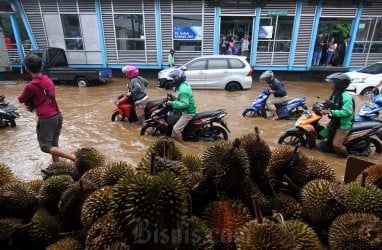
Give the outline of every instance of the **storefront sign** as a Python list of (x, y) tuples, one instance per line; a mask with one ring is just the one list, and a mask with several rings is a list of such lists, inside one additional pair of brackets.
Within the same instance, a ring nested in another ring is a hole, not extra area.
[(202, 28), (199, 26), (175, 26), (174, 29), (173, 37), (174, 39), (185, 40), (201, 40), (202, 38)]
[(286, 16), (288, 15), (288, 11), (286, 10), (272, 10), (268, 11), (267, 15), (270, 16)]

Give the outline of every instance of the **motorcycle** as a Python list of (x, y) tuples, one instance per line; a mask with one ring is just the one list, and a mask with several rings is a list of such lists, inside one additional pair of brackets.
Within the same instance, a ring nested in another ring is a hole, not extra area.
[[(118, 120), (122, 121), (126, 120), (130, 122), (138, 121), (135, 111), (133, 102), (131, 96), (125, 95), (127, 94), (121, 94), (115, 102), (116, 107), (112, 110), (112, 112), (111, 121), (115, 121)], [(145, 119), (148, 119), (153, 112), (154, 111), (159, 108), (162, 103), (162, 100), (151, 100), (153, 101), (148, 101), (145, 107)]]
[(375, 94), (371, 96), (371, 101), (367, 102), (361, 107), (357, 116), (355, 116), (355, 121), (363, 121), (378, 120), (378, 117), (382, 108), (382, 94)]
[[(307, 108), (306, 103), (306, 97), (297, 98), (284, 102), (280, 104), (276, 104), (276, 111), (279, 119), (297, 119), (303, 112)], [(242, 114), (243, 117), (260, 117), (267, 118), (267, 113), (266, 102), (270, 95), (271, 94), (269, 88), (263, 88), (262, 93), (253, 100), (252, 104), (246, 107)]]
[[(318, 102), (313, 105), (312, 110), (305, 110), (303, 114), (297, 120), (294, 127), (289, 128), (279, 137), (278, 142), (279, 144), (298, 145), (304, 146), (311, 149), (316, 147), (316, 142), (318, 141), (325, 142), (333, 133), (330, 128), (323, 126), (318, 122), (322, 119), (321, 110), (325, 109), (325, 104)], [(344, 143), (349, 153), (350, 153), (368, 156), (371, 152), (371, 148), (374, 148), (376, 153), (381, 153), (381, 145), (380, 141), (372, 136), (380, 134), (382, 131), (382, 123), (378, 121), (366, 121), (364, 122), (354, 122), (352, 127)], [(335, 152), (326, 147), (325, 151)]]
[[(226, 122), (223, 118), (228, 114), (224, 109), (216, 109), (218, 110), (206, 111), (198, 113), (192, 118), (184, 129), (182, 133), (183, 140), (188, 141), (213, 141), (221, 139), (227, 140), (229, 130)], [(145, 121), (140, 133), (142, 136), (144, 135), (161, 136), (159, 135), (171, 136), (172, 130), (173, 127), (181, 116), (181, 112), (172, 108), (171, 106), (166, 105), (167, 100), (176, 100), (171, 94), (167, 94), (167, 98), (163, 100), (161, 108), (153, 112), (150, 118)]]
[(4, 95), (0, 95), (0, 128), (9, 127), (7, 126), (13, 127), (17, 126), (16, 125), (15, 119), (19, 117), (19, 113), (15, 111), (17, 110), (16, 106), (12, 105), (5, 101), (5, 97)]

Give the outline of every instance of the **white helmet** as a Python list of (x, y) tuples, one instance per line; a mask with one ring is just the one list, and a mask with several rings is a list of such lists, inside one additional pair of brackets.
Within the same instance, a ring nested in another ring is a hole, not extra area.
[(272, 71), (268, 70), (264, 72), (260, 75), (259, 79), (260, 81), (264, 81), (268, 83), (269, 85), (270, 81), (274, 78), (274, 75)]

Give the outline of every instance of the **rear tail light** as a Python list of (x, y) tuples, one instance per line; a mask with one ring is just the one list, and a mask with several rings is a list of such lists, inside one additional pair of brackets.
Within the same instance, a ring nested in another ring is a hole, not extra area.
[(253, 71), (251, 68), (247, 75), (248, 76), (252, 77)]

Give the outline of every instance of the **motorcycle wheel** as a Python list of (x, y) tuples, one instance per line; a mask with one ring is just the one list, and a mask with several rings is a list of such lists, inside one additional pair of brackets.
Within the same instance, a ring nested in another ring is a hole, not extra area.
[(12, 127), (16, 127), (16, 123), (14, 119), (12, 118), (11, 117), (8, 121), (10, 126)]
[(294, 146), (298, 145), (305, 146), (306, 144), (306, 140), (303, 134), (293, 134), (285, 133), (281, 135), (278, 141), (279, 144), (290, 145)]
[(113, 113), (111, 117), (111, 120), (112, 122), (117, 121), (121, 121), (125, 120), (125, 117), (121, 116), (119, 112), (117, 111)]
[(219, 140), (221, 139), (228, 140), (228, 134), (226, 130), (221, 127), (217, 126), (213, 126), (212, 125), (211, 130), (213, 134), (214, 140)]
[(304, 112), (305, 111), (300, 109), (296, 109), (294, 110), (291, 112), (290, 112), (289, 116), (289, 120), (297, 120)]
[(146, 124), (148, 125), (144, 125), (141, 129), (140, 134), (142, 136), (148, 135), (155, 136), (165, 135), (157, 126), (150, 124)]
[(258, 111), (256, 112), (252, 110), (245, 110), (244, 112), (243, 110), (242, 116), (246, 118), (249, 117), (264, 117), (261, 111)]
[(380, 142), (379, 140), (378, 142), (378, 140), (374, 138), (370, 138), (369, 140), (370, 144), (369, 144), (371, 151), (375, 151), (376, 153), (381, 154), (382, 152), (382, 146)]

